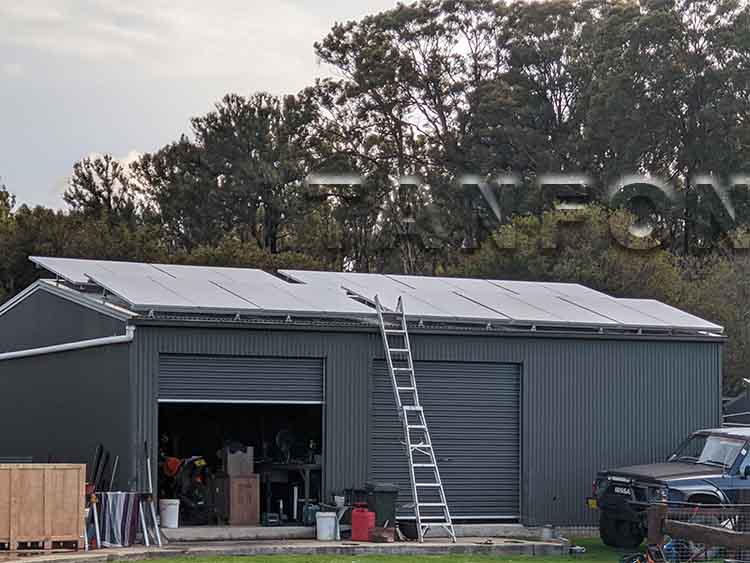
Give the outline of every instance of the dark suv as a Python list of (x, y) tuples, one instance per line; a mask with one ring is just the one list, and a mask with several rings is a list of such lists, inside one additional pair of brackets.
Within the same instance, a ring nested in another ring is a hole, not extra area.
[(643, 540), (646, 534), (645, 508), (653, 502), (715, 504), (737, 503), (740, 492), (744, 490), (750, 491), (750, 459), (749, 450), (750, 428), (721, 428), (695, 432), (663, 463), (624, 467), (600, 472), (594, 482), (592, 497), (587, 499), (589, 508), (600, 510), (600, 535), (604, 543), (612, 547), (629, 548), (637, 547)]

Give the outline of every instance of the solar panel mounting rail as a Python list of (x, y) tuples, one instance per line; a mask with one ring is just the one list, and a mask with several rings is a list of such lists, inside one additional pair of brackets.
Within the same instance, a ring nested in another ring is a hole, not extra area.
[(426, 534), (433, 528), (442, 528), (446, 530), (452, 542), (456, 543), (456, 536), (435, 453), (423, 408), (420, 404), (416, 381), (412, 354), (402, 297), (398, 298), (396, 311), (388, 311), (383, 308), (378, 297), (375, 295), (375, 303), (397, 410), (401, 421), (405, 440), (404, 444), (407, 457), (418, 541), (422, 543)]

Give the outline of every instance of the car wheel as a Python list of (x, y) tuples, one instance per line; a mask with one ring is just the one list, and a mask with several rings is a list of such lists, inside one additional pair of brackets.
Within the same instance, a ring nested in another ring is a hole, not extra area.
[(644, 539), (644, 535), (639, 525), (635, 523), (624, 520), (618, 520), (606, 514), (602, 514), (600, 518), (600, 537), (604, 544), (611, 547), (632, 549), (638, 547)]

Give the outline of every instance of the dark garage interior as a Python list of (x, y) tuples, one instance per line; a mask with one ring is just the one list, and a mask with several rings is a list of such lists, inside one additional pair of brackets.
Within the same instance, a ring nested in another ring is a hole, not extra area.
[[(200, 457), (207, 464), (200, 468), (210, 490), (219, 487), (227, 472), (223, 452), (248, 446), (252, 448), (253, 471), (260, 475), (258, 508), (264, 513), (279, 514), (280, 523), (302, 522), (305, 499), (305, 480), (304, 467), (312, 468), (309, 473), (309, 502), (317, 504), (320, 498), (321, 470), (322, 424), (323, 409), (321, 405), (243, 404), (203, 404), (161, 403), (159, 407), (160, 461), (160, 490), (168, 491), (172, 480), (164, 469), (165, 460), (172, 458), (187, 460)], [(220, 523), (225, 519), (221, 503), (209, 495), (208, 506), (215, 510), (214, 515), (197, 512), (192, 513), (187, 505), (183, 515), (187, 522), (194, 525)], [(253, 519), (261, 517), (258, 511)]]

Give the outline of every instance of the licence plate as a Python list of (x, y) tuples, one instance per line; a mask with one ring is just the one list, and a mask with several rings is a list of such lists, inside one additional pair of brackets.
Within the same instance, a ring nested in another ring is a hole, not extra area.
[(620, 495), (628, 496), (632, 496), (632, 492), (631, 488), (627, 487), (619, 486), (615, 486), (613, 489), (614, 493)]
[(596, 498), (587, 498), (587, 505), (589, 509), (598, 509), (598, 502)]

